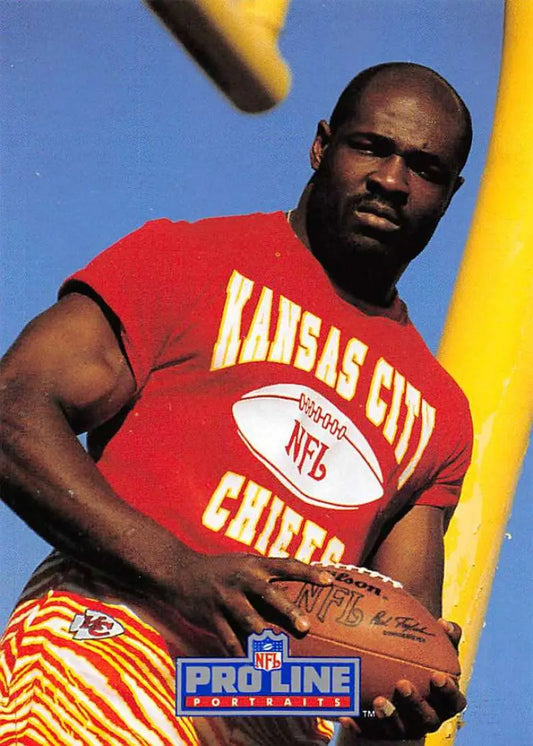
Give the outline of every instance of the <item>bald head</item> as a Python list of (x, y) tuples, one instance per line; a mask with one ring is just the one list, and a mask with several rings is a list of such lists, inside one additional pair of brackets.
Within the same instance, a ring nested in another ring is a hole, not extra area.
[(372, 88), (379, 89), (384, 86), (391, 86), (410, 93), (418, 98), (438, 101), (443, 113), (449, 114), (449, 118), (457, 123), (457, 149), (459, 171), (464, 165), (469, 153), (472, 140), (472, 125), (470, 113), (463, 100), (451, 85), (441, 76), (430, 68), (418, 64), (403, 62), (392, 62), (378, 65), (364, 70), (352, 79), (339, 98), (330, 118), (330, 128), (334, 134), (343, 123), (353, 117), (356, 112), (362, 94)]

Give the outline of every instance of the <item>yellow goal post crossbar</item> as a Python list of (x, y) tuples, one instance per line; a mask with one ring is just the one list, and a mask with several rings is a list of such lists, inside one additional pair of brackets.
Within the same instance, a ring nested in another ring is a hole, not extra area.
[(289, 0), (144, 0), (145, 4), (155, 13), (171, 33), (175, 36), (222, 91), (238, 108), (247, 113), (261, 112), (271, 108), (285, 98), (290, 88), (290, 73), (278, 50), (277, 40), (284, 23)]
[[(506, 0), (502, 62), (494, 123), (486, 167), (471, 230), (454, 293), (439, 353), (440, 360), (462, 387), (469, 398), (474, 422), (474, 453), (461, 500), (446, 537), (446, 564), (444, 590), (444, 615), (463, 626), (463, 638), (460, 649), (463, 672), (462, 686), (465, 690), (470, 678), (503, 536), (521, 466), (527, 447), (533, 411), (533, 0)], [(457, 721), (450, 721), (426, 740), (427, 746), (453, 743)]]

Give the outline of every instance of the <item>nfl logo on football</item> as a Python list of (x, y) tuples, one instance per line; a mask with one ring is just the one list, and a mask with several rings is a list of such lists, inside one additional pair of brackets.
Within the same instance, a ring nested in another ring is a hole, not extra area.
[(245, 715), (338, 716), (358, 716), (360, 712), (360, 659), (341, 657), (293, 657), (289, 655), (289, 639), (288, 634), (267, 629), (260, 634), (251, 634), (248, 639), (248, 654), (246, 658), (177, 658), (176, 663), (176, 714), (180, 716), (215, 716), (234, 715), (237, 710)]

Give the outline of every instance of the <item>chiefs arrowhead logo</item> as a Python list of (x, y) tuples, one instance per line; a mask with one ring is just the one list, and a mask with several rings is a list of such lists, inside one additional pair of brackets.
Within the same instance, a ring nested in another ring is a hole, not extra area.
[(90, 609), (86, 609), (84, 614), (76, 614), (70, 626), (69, 632), (74, 633), (73, 638), (77, 640), (96, 639), (101, 639), (113, 637), (121, 634), (125, 631), (123, 626), (116, 620), (112, 617), (102, 612)]

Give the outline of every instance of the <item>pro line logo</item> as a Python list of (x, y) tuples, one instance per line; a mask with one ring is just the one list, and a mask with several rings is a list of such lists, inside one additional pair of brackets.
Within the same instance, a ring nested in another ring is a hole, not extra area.
[(248, 637), (247, 658), (176, 658), (176, 714), (180, 716), (210, 716), (233, 715), (237, 712), (251, 716), (268, 715), (302, 716), (317, 715), (324, 717), (341, 715), (356, 716), (360, 715), (360, 658), (298, 658), (289, 656), (289, 636), (267, 628), (259, 635), (253, 634)]

